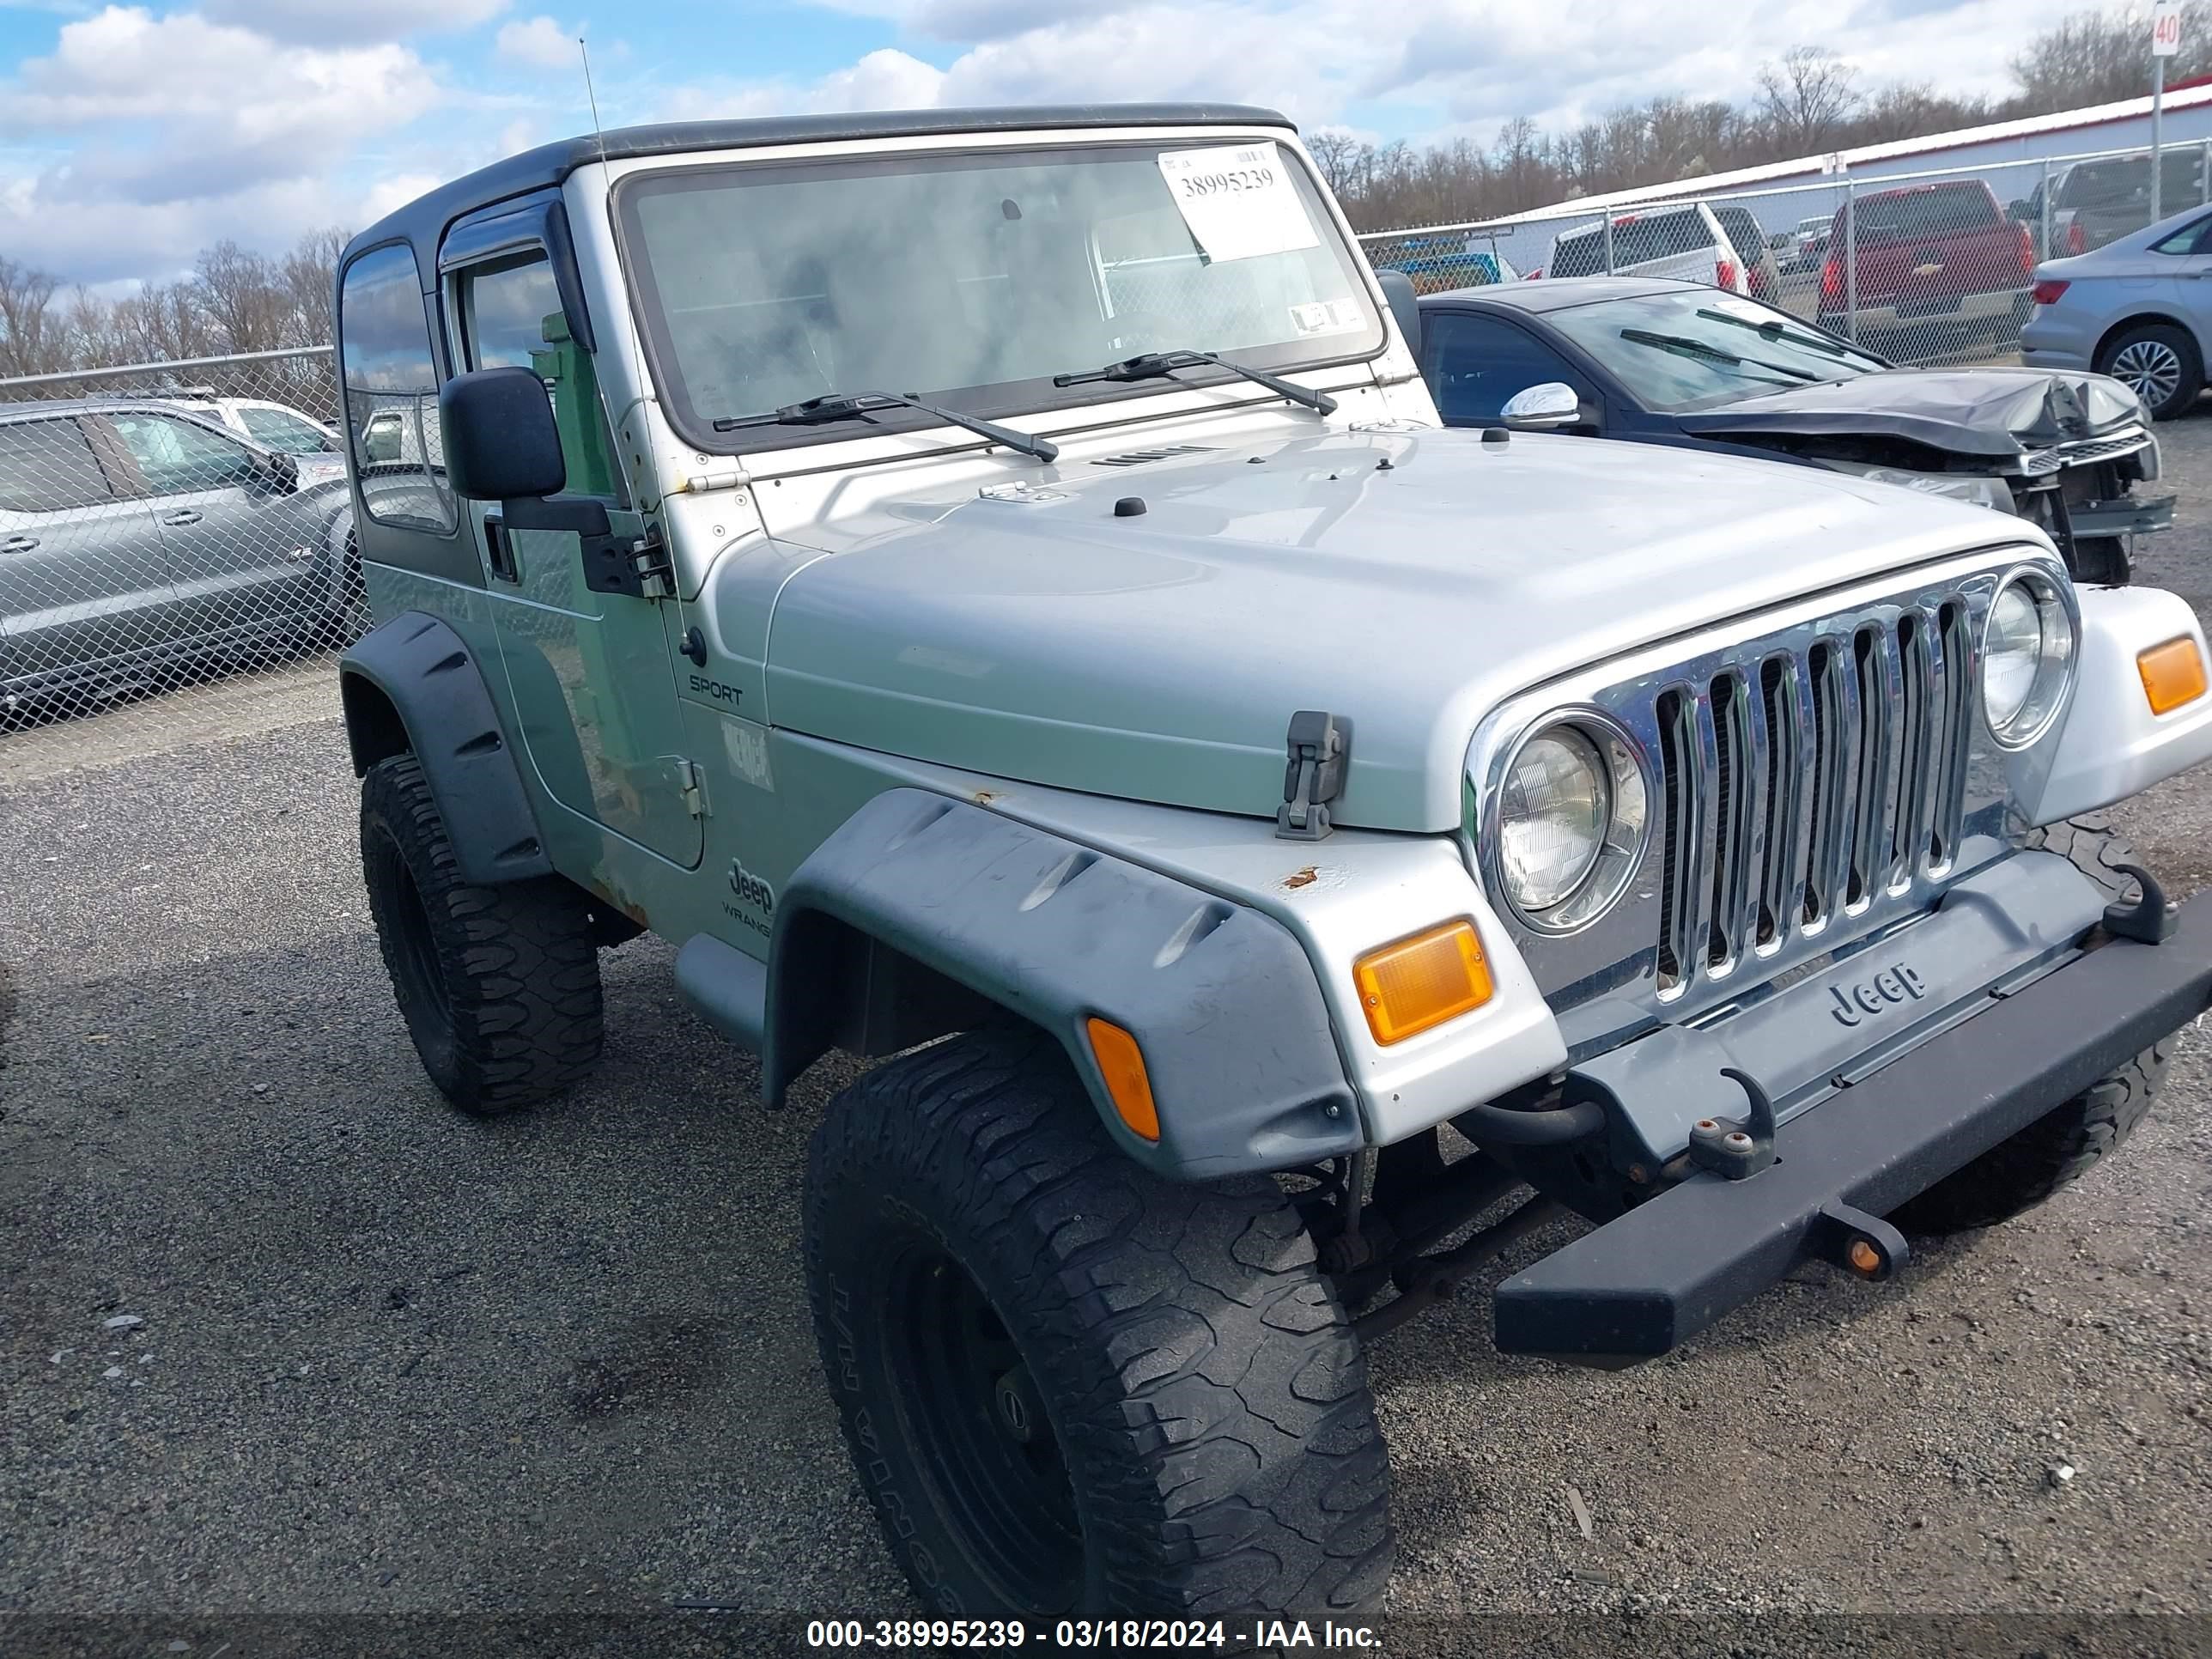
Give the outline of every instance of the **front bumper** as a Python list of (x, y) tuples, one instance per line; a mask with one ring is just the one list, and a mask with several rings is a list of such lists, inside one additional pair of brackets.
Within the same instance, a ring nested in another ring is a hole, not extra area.
[(2136, 535), (2165, 530), (2172, 527), (2176, 497), (2171, 495), (2145, 499), (2128, 496), (2069, 507), (2069, 518), (2073, 532), (2076, 538)]
[(2197, 1018), (2212, 1001), (2212, 891), (2182, 907), (2173, 934), (2155, 946), (2116, 939), (2008, 994), (1994, 994), (1981, 1012), (1783, 1123), (1775, 1140), (1776, 1164), (1744, 1180), (1700, 1171), (1500, 1284), (1493, 1297), (1497, 1347), (1611, 1368), (1667, 1352), (1809, 1259), (1829, 1257), (1838, 1206), (1881, 1217)]

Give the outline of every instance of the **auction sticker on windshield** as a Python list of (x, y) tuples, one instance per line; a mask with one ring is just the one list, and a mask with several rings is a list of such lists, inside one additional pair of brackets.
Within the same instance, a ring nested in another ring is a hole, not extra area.
[(1158, 158), (1160, 171), (1189, 230), (1212, 261), (1221, 262), (1315, 247), (1320, 241), (1276, 143), (1261, 143), (1164, 152)]

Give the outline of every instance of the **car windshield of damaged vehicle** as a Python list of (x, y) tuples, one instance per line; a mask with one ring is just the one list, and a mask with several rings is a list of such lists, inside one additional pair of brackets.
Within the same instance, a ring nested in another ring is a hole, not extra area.
[[(858, 161), (789, 167), (718, 166), (650, 173), (623, 186), (617, 198), (653, 368), (679, 429), (703, 448), (737, 446), (715, 423), (763, 416), (813, 399), (880, 392), (918, 395), (970, 413), (1008, 412), (1098, 400), (1100, 384), (1055, 385), (1054, 377), (1152, 354), (1203, 349), (1261, 370), (1300, 368), (1374, 354), (1384, 341), (1358, 268), (1304, 168), (1272, 142), (1203, 148), (1143, 144), (973, 156), (889, 155)], [(747, 448), (852, 435), (851, 426), (813, 419), (744, 434)], [(915, 410), (869, 410), (865, 418), (887, 427), (927, 422)], [(1223, 374), (1202, 364), (1191, 379)]]
[(1602, 358), (1647, 407), (1668, 411), (1710, 407), (1803, 385), (1852, 379), (1887, 370), (1887, 362), (1759, 301), (1710, 290), (1675, 289), (1565, 308), (1549, 314), (1560, 331)]

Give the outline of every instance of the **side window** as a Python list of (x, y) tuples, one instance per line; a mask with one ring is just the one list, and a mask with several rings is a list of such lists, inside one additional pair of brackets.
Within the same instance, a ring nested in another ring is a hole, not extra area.
[(1429, 313), (1424, 319), (1424, 353), (1439, 411), (1449, 422), (1492, 423), (1501, 421), (1504, 404), (1518, 392), (1550, 381), (1565, 382), (1586, 401), (1594, 401), (1593, 389), (1556, 351), (1528, 332), (1499, 319), (1464, 313)]
[(2212, 252), (2212, 216), (2207, 216), (2192, 222), (2152, 245), (2149, 251), (2167, 255), (2192, 255)]
[(293, 454), (325, 453), (331, 447), (324, 432), (305, 419), (278, 410), (249, 406), (238, 411), (250, 435), (268, 447)]
[(139, 412), (117, 412), (106, 417), (135, 459), (151, 493), (156, 495), (190, 493), (251, 483), (258, 476), (251, 452), (231, 440), (189, 422), (168, 416)]
[(534, 371), (548, 387), (566, 462), (567, 494), (624, 501), (623, 486), (597, 383), (592, 357), (571, 338), (550, 262), (540, 253), (462, 270), (456, 282), (465, 352), (469, 368), (521, 367)]
[[(456, 525), (446, 483), (437, 420), (438, 380), (422, 294), (412, 252), (404, 243), (362, 253), (348, 266), (341, 286), (339, 325), (346, 427), (351, 437), (364, 505), (371, 517), (382, 523), (444, 535)], [(371, 433), (388, 432), (388, 439), (372, 453)]]
[(107, 501), (113, 495), (88, 441), (75, 419), (62, 419), (0, 423), (0, 511), (27, 513), (56, 512)]

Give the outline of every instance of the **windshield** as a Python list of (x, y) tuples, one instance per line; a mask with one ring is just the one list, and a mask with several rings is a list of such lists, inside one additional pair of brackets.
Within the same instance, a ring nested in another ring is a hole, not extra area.
[(1792, 386), (1848, 379), (1887, 369), (1882, 362), (1783, 311), (1717, 289), (1686, 288), (1679, 291), (1598, 302), (1548, 312), (1545, 319), (1613, 372), (1640, 403), (1654, 410), (1674, 411), (1726, 403)]
[[(623, 185), (617, 206), (655, 375), (674, 424), (695, 443), (730, 448), (712, 426), (813, 398), (872, 391), (908, 394), (977, 416), (1031, 410), (1131, 392), (1052, 386), (1052, 377), (1151, 352), (1207, 350), (1262, 369), (1298, 368), (1373, 354), (1384, 338), (1359, 270), (1302, 163), (1271, 140), (1109, 145), (975, 155), (898, 155), (797, 165), (724, 165), (640, 175)], [(749, 431), (744, 443), (782, 445), (853, 435), (850, 425)], [(929, 416), (890, 410), (868, 417), (887, 427), (927, 422)]]

